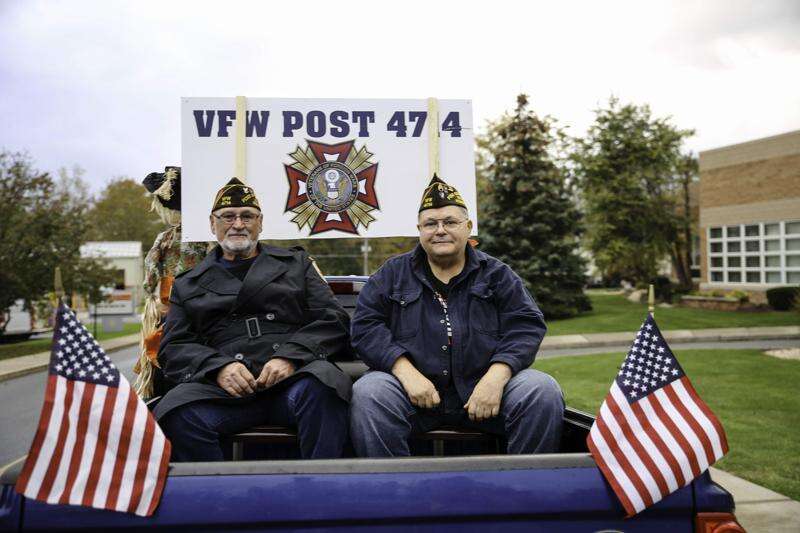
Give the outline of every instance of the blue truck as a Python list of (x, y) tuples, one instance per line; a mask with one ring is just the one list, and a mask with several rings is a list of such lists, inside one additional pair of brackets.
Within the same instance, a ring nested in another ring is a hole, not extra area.
[[(716, 533), (745, 531), (735, 521), (733, 498), (706, 473), (634, 518), (624, 518), (624, 510), (588, 452), (585, 441), (594, 417), (567, 407), (560, 451), (554, 454), (510, 456), (499, 453), (503, 446), (485, 436), (450, 427), (420, 438), (413, 448), (421, 455), (407, 458), (381, 459), (346, 458), (331, 460), (240, 460), (242, 445), (255, 440), (292, 441), (290, 428), (258, 428), (233, 438), (234, 460), (216, 463), (171, 463), (161, 502), (153, 517), (144, 518), (129, 514), (63, 505), (51, 505), (22, 497), (13, 489), (24, 460), (10, 464), (0, 475), (0, 531), (184, 530), (268, 531), (280, 530), (462, 531), (548, 531), (581, 532), (591, 531), (690, 532)], [(329, 283), (345, 307), (352, 309), (366, 277), (328, 277)], [(355, 378), (365, 369), (359, 361), (344, 361), (340, 364)]]

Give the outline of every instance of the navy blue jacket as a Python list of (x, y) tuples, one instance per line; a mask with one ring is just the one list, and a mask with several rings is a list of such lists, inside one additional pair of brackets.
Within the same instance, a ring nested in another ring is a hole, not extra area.
[(427, 260), (424, 250), (418, 245), (414, 250), (388, 260), (369, 280), (361, 291), (351, 325), (351, 341), (360, 358), (372, 369), (389, 372), (398, 357), (404, 355), (440, 390), (452, 382), (462, 400), (467, 400), (478, 382), (493, 362), (507, 363), (515, 374), (532, 364), (546, 330), (543, 315), (522, 281), (506, 264), (468, 245), (464, 270), (451, 281), (447, 303), (450, 316), (453, 337), (451, 357), (443, 311), (424, 272), (423, 261)]

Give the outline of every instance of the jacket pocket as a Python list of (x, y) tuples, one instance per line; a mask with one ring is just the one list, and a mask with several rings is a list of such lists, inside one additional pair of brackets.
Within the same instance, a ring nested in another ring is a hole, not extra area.
[(411, 337), (418, 333), (420, 326), (422, 313), (421, 288), (401, 292), (399, 291), (391, 293), (389, 297), (393, 304), (391, 324), (391, 328), (393, 335), (396, 339), (401, 339)]
[(489, 335), (496, 336), (499, 334), (499, 319), (494, 292), (487, 284), (478, 284), (469, 289), (469, 312), (468, 316), (469, 320), (469, 327)]

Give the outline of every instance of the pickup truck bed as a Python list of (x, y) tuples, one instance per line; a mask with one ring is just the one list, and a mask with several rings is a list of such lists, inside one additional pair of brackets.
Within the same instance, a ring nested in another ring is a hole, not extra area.
[[(712, 481), (708, 472), (634, 518), (624, 519), (624, 510), (586, 450), (585, 439), (593, 420), (589, 414), (567, 408), (561, 453), (535, 456), (490, 455), (372, 459), (230, 461), (218, 463), (172, 463), (160, 506), (151, 518), (86, 508), (46, 504), (21, 497), (12, 488), (22, 467), (22, 458), (0, 474), (0, 531), (137, 530), (285, 530), (466, 531), (624, 531), (669, 532), (713, 531), (695, 528), (700, 513), (733, 513), (734, 504), (731, 495)], [(335, 277), (328, 280), (346, 307), (353, 307), (364, 277)], [(358, 360), (340, 363), (355, 378), (364, 368)]]

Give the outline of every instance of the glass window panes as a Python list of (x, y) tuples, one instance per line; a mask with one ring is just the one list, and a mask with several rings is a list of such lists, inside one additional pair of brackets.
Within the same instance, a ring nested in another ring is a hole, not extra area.
[(780, 241), (778, 240), (766, 240), (765, 243), (765, 250), (768, 251), (780, 251)]
[(746, 257), (746, 266), (749, 267), (760, 267), (760, 257), (756, 256), (752, 256), (750, 257)]
[(711, 243), (710, 246), (711, 253), (721, 253), (722, 251), (722, 243), (716, 242), (718, 243)]
[(798, 272), (787, 272), (786, 275), (786, 282), (789, 284), (799, 284), (800, 282), (800, 271), (796, 271)]
[(787, 222), (785, 225), (785, 233), (788, 234), (800, 234), (800, 222)]
[(741, 282), (742, 278), (741, 273), (740, 271), (729, 271), (728, 274), (728, 281), (736, 283)]
[(748, 252), (755, 252), (759, 251), (760, 247), (760, 241), (754, 240), (756, 241), (746, 241), (745, 244), (745, 250)]
[(786, 239), (785, 243), (786, 245), (786, 250), (789, 251), (800, 251), (800, 238), (797, 238), (793, 239)]
[(758, 236), (759, 234), (759, 227), (756, 223), (756, 225), (749, 225), (745, 226), (745, 236)]
[(718, 271), (712, 271), (711, 274), (711, 281), (716, 282), (722, 282), (723, 280), (723, 276), (722, 272)]
[(778, 272), (769, 271), (767, 272), (766, 273), (766, 283), (781, 283), (781, 274), (778, 270)]
[(786, 258), (786, 266), (789, 267), (800, 267), (800, 255), (787, 255)]
[(765, 259), (765, 266), (768, 267), (774, 267), (778, 268), (781, 266), (780, 257), (781, 256), (766, 256)]
[(740, 252), (741, 248), (740, 242), (736, 241), (732, 241), (734, 242), (727, 242), (727, 252), (729, 253), (733, 253)]
[(749, 283), (760, 283), (761, 281), (761, 273), (759, 272), (747, 272), (746, 275), (746, 281)]
[(722, 257), (712, 257), (711, 260), (711, 267), (721, 268), (723, 266), (722, 261)]
[(779, 224), (775, 223), (771, 224), (765, 224), (764, 228), (765, 234), (765, 235), (770, 236), (776, 236), (780, 234), (780, 228)]
[(741, 267), (741, 258), (737, 256), (733, 256), (735, 257), (728, 257), (727, 260), (727, 266), (730, 267)]
[(727, 237), (730, 238), (735, 237), (739, 237), (740, 235), (740, 227), (738, 226), (728, 226), (726, 229)]
[(710, 228), (710, 238), (713, 239), (717, 239), (722, 237), (722, 228), (718, 227), (714, 228)]

